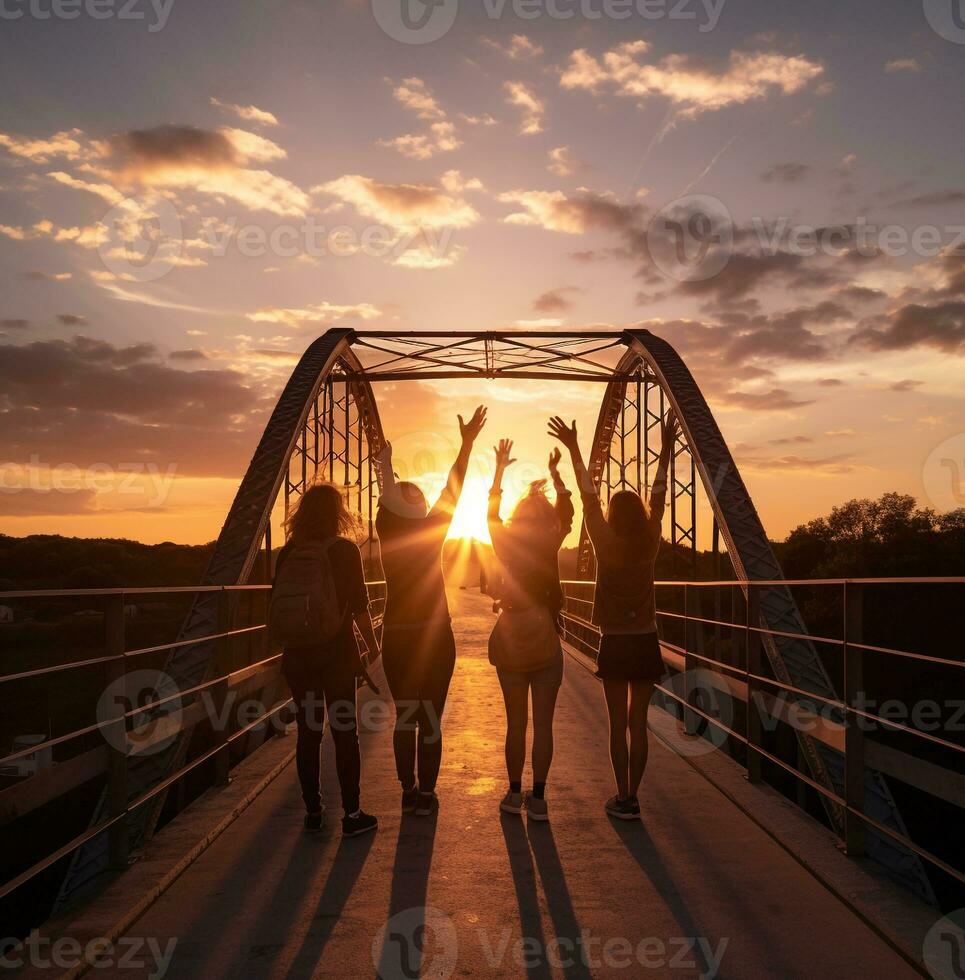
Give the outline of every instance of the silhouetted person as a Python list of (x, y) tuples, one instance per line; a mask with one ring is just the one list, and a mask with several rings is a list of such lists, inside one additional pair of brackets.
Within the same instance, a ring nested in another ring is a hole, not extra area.
[[(505, 750), (509, 789), (499, 807), (506, 813), (521, 813), (525, 807), (531, 819), (548, 820), (545, 788), (553, 754), (553, 721), (556, 702), (563, 675), (563, 655), (559, 637), (558, 617), (564, 603), (559, 578), (558, 552), (572, 525), (574, 511), (571, 498), (558, 473), (559, 451), (552, 453), (549, 465), (556, 492), (555, 507), (545, 496), (545, 480), (532, 483), (527, 494), (518, 502), (507, 525), (503, 525), (500, 516), (503, 473), (512, 463), (512, 441), (502, 439), (496, 451), (496, 469), (488, 506), (489, 531), (502, 576), (497, 588), (501, 611), (490, 641), (490, 660), (496, 665), (505, 703), (507, 722)], [(533, 791), (523, 796), (521, 787), (525, 759), (530, 693), (532, 697), (534, 734), (532, 751)]]
[(654, 688), (664, 672), (657, 630), (654, 591), (654, 566), (661, 540), (661, 525), (665, 506), (668, 466), (678, 432), (676, 419), (669, 413), (662, 425), (662, 446), (648, 505), (634, 491), (620, 491), (611, 497), (605, 519), (598, 491), (587, 471), (580, 451), (575, 421), (570, 427), (557, 417), (549, 421), (549, 433), (563, 443), (570, 453), (583, 504), (585, 525), (596, 555), (597, 576), (592, 621), (602, 633), (596, 674), (603, 682), (610, 727), (610, 756), (618, 793), (606, 802), (606, 811), (613, 817), (630, 821), (641, 817), (637, 794), (648, 760), (647, 715)]
[(355, 836), (377, 829), (378, 819), (360, 810), (360, 757), (356, 716), (357, 679), (366, 674), (353, 627), (357, 625), (371, 657), (377, 656), (378, 646), (373, 629), (359, 546), (344, 536), (355, 532), (358, 520), (348, 511), (339, 488), (329, 484), (318, 484), (308, 489), (287, 521), (288, 541), (279, 554), (276, 567), (271, 616), (274, 635), (323, 634), (318, 641), (283, 647), (283, 672), (294, 698), (298, 733), (296, 753), (297, 771), (306, 808), (305, 829), (313, 833), (321, 828), (324, 809), (320, 794), (320, 751), (327, 708), (344, 814), (342, 828), (344, 836)]
[(455, 663), (455, 649), (442, 568), (442, 549), (461, 493), (474, 441), (486, 422), (486, 408), (479, 406), (468, 424), (459, 416), (462, 445), (439, 500), (430, 511), (422, 491), (410, 482), (396, 482), (392, 469), (392, 447), (388, 442), (380, 457), (383, 489), (376, 523), (387, 590), (382, 648), (383, 667), (397, 709), (393, 742), (397, 774), (402, 787), (402, 811), (427, 816), (438, 810), (436, 787), (442, 756), (441, 720)]

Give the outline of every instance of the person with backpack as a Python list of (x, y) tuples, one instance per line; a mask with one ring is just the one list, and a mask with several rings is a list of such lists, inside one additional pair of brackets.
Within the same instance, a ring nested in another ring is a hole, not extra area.
[[(532, 483), (527, 494), (517, 504), (507, 525), (500, 518), (503, 474), (512, 463), (512, 441), (503, 439), (495, 449), (495, 474), (488, 505), (488, 523), (494, 551), (499, 566), (498, 599), (499, 615), (489, 642), (490, 661), (497, 669), (507, 717), (505, 752), (509, 788), (499, 807), (503, 813), (520, 814), (525, 808), (529, 818), (540, 822), (550, 819), (544, 791), (553, 756), (553, 725), (556, 702), (563, 676), (563, 655), (559, 633), (563, 596), (559, 576), (558, 552), (572, 525), (574, 510), (570, 494), (559, 475), (560, 451), (555, 449), (548, 462), (556, 493), (555, 507), (546, 497), (544, 480)], [(522, 777), (525, 760), (530, 695), (533, 704), (532, 791), (522, 795)]]
[(382, 663), (396, 708), (393, 744), (397, 774), (402, 789), (401, 812), (431, 817), (438, 811), (437, 782), (442, 760), (442, 717), (455, 664), (455, 647), (442, 569), (442, 549), (463, 487), (474, 442), (486, 423), (486, 407), (479, 406), (468, 423), (458, 416), (462, 443), (445, 488), (431, 511), (421, 490), (411, 482), (397, 481), (393, 471), (391, 443), (386, 444), (378, 459), (382, 488), (376, 524), (386, 585), (386, 598), (383, 625)]
[(270, 612), (272, 639), (283, 647), (282, 670), (293, 695), (297, 726), (296, 767), (306, 810), (304, 825), (307, 832), (321, 830), (324, 811), (320, 793), (320, 754), (326, 709), (335, 750), (336, 767), (343, 805), (342, 834), (348, 838), (377, 830), (379, 820), (360, 809), (360, 755), (356, 715), (357, 679), (369, 679), (354, 633), (357, 626), (370, 658), (378, 657), (378, 646), (369, 610), (369, 602), (360, 549), (348, 536), (356, 530), (357, 519), (348, 511), (341, 491), (332, 484), (320, 483), (308, 488), (287, 520), (288, 539), (277, 560)]
[(592, 622), (602, 631), (596, 674), (602, 679), (609, 720), (610, 757), (618, 793), (604, 804), (607, 814), (621, 820), (640, 820), (638, 792), (648, 760), (647, 716), (654, 688), (664, 673), (656, 621), (654, 567), (661, 541), (661, 527), (665, 506), (669, 462), (680, 431), (672, 411), (662, 422), (662, 444), (648, 504), (636, 492), (625, 490), (612, 495), (604, 518), (600, 497), (582, 459), (575, 421), (568, 427), (559, 416), (549, 420), (549, 433), (569, 450), (583, 505), (585, 526), (595, 552), (597, 573)]

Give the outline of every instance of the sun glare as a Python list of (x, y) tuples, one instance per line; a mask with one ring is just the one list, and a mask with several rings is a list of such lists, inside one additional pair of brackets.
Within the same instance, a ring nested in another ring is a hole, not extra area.
[(489, 491), (491, 484), (491, 478), (471, 475), (467, 478), (448, 533), (448, 539), (475, 539), (484, 543), (491, 543), (487, 522), (487, 511)]

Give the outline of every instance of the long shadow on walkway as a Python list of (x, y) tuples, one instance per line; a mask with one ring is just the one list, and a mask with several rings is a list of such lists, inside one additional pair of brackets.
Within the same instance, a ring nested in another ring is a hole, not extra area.
[[(710, 966), (702, 949), (696, 941), (706, 935), (694, 919), (684, 898), (681, 894), (655, 843), (644, 825), (637, 822), (620, 822), (610, 819), (611, 828), (648, 878), (674, 918), (680, 931), (678, 936), (673, 938), (695, 940), (692, 953), (702, 974), (707, 975), (710, 971)], [(721, 973), (717, 972), (717, 977), (722, 977)], [(659, 937), (668, 940), (672, 937)]]
[(423, 961), (433, 961), (456, 955), (448, 919), (441, 919), (446, 924), (437, 930), (437, 922), (431, 920), (432, 912), (426, 908), (429, 877), (432, 861), (437, 823), (436, 816), (428, 818), (405, 814), (401, 822), (393, 867), (388, 915), (379, 962), (378, 975), (382, 977), (421, 976)]
[(319, 899), (312, 925), (304, 937), (298, 952), (294, 958), (287, 975), (294, 978), (311, 977), (337, 924), (360, 876), (375, 839), (375, 834), (370, 834), (362, 838), (342, 838)]
[[(589, 980), (592, 975), (583, 961), (579, 926), (551, 827), (547, 824), (531, 828), (518, 817), (501, 815), (501, 824), (509, 858), (518, 902), (521, 930), (524, 941), (536, 941), (540, 950), (537, 963), (528, 957), (527, 961), (533, 964), (526, 971), (527, 977), (541, 980), (552, 976), (550, 959), (561, 964), (565, 976), (580, 980)], [(535, 884), (538, 871), (557, 942), (552, 957), (547, 957), (547, 944), (541, 920), (539, 894)]]

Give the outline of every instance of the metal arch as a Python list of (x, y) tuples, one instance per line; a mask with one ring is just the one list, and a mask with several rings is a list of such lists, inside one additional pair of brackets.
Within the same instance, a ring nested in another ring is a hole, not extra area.
[[(627, 350), (616, 369), (617, 375), (655, 381), (680, 421), (682, 432), (710, 503), (738, 580), (781, 580), (784, 576), (742, 477), (700, 388), (673, 346), (645, 329), (625, 332)], [(835, 687), (811, 641), (764, 635), (764, 647), (776, 679), (827, 698), (836, 698)], [(596, 428), (589, 467), (595, 485), (600, 488), (627, 397), (626, 386), (641, 382), (621, 380), (608, 384)], [(868, 853), (913, 890), (934, 904), (935, 896), (918, 857), (881, 834), (868, 830)], [(783, 633), (806, 634), (808, 630), (788, 587), (773, 587), (759, 590), (761, 627)], [(842, 797), (845, 792), (844, 757), (799, 731), (796, 736), (813, 778)], [(907, 831), (883, 776), (869, 768), (865, 772), (865, 812), (882, 824), (906, 835)], [(579, 551), (581, 571), (592, 567), (592, 549), (583, 526)], [(840, 830), (843, 824), (839, 806), (825, 803), (830, 820)], [(677, 494), (677, 480), (671, 475), (669, 494)], [(647, 405), (636, 405), (646, 426)]]
[[(310, 345), (296, 367), (279, 398), (231, 506), (203, 578), (201, 585), (239, 585), (248, 583), (268, 532), (275, 503), (288, 477), (290, 460), (321, 390), (337, 366), (352, 378), (346, 381), (359, 412), (360, 425), (372, 456), (384, 445), (383, 429), (370, 383), (358, 375), (362, 367), (351, 347), (353, 331), (332, 329)], [(147, 787), (157, 783), (181, 764), (188, 750), (190, 735), (182, 735), (165, 753), (144, 757), (132, 756), (128, 761), (129, 798), (134, 798)], [(107, 836), (101, 834), (75, 853), (57, 899), (59, 908), (108, 866)], [(211, 641), (178, 648), (170, 655), (164, 669), (181, 690), (192, 688), (207, 680), (212, 667), (212, 645)], [(218, 593), (206, 593), (197, 597), (178, 635), (179, 641), (210, 635), (218, 631)], [(132, 841), (138, 842), (151, 834), (163, 807), (165, 793), (160, 795), (156, 804), (145, 809), (141, 818), (130, 827)], [(91, 826), (105, 815), (107, 802), (103, 794), (93, 814)], [(167, 706), (165, 710), (184, 709), (189, 699)]]

